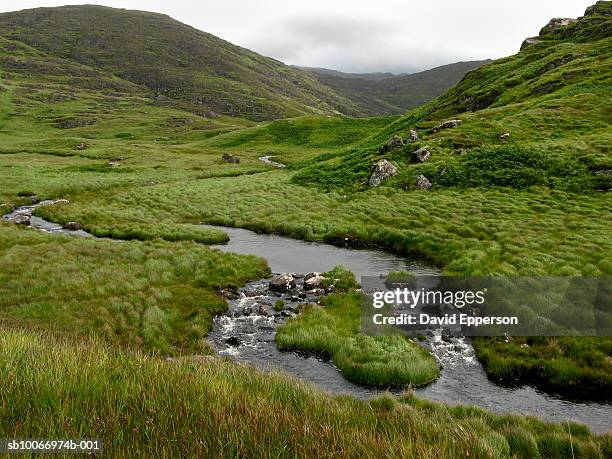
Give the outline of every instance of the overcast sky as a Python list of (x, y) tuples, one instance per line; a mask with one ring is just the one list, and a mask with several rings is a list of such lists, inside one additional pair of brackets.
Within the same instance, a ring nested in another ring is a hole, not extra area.
[[(596, 0), (328, 0), (191, 0), (95, 0), (89, 2), (109, 6), (165, 13), (180, 21), (285, 63), (305, 66), (330, 68), (350, 72), (390, 71), (396, 73), (417, 71), (456, 61), (503, 57), (516, 52), (524, 38), (535, 35), (553, 17), (578, 17)], [(1, 0), (0, 11), (11, 11), (35, 7), (81, 4), (85, 1), (57, 0)]]

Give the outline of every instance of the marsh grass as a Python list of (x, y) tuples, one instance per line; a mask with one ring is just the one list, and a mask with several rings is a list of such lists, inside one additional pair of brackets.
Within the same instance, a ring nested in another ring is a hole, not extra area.
[(416, 343), (404, 337), (396, 336), (373, 337), (360, 335), (360, 293), (354, 292), (334, 294), (324, 298), (321, 306), (310, 306), (304, 309), (300, 315), (288, 321), (277, 329), (276, 342), (279, 349), (296, 351), (318, 355), (331, 360), (348, 380), (363, 385), (383, 387), (394, 387), (421, 386), (433, 382), (439, 376), (439, 367), (433, 356)]
[(146, 457), (346, 457), (407, 458), (470, 457), (499, 458), (564, 457), (571, 443), (577, 458), (603, 458), (610, 454), (610, 436), (594, 436), (581, 425), (556, 425), (517, 415), (497, 416), (476, 408), (452, 407), (407, 396), (400, 401), (388, 395), (366, 403), (347, 396), (331, 397), (297, 380), (278, 373), (262, 374), (251, 368), (218, 358), (184, 357), (168, 361), (138, 352), (114, 349), (98, 341), (62, 339), (20, 330), (3, 328), (0, 334), (0, 437), (52, 437), (65, 438), (102, 437), (104, 444), (104, 456), (125, 458)]
[(168, 355), (209, 351), (204, 339), (211, 326), (214, 315), (224, 311), (228, 306), (218, 291), (223, 288), (236, 288), (248, 280), (261, 278), (270, 272), (264, 260), (215, 251), (192, 242), (121, 242), (85, 239), (62, 235), (42, 234), (30, 229), (20, 229), (0, 223), (0, 323), (44, 329), (71, 336), (99, 336), (110, 344), (136, 347)]

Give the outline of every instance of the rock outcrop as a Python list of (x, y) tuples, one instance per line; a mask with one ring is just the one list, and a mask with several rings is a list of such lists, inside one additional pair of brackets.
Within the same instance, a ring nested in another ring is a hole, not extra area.
[(420, 138), (416, 129), (410, 129), (409, 131), (409, 135), (407, 139), (407, 143), (412, 143), (418, 140)]
[(459, 126), (461, 124), (461, 120), (455, 119), (451, 120), (448, 120), (443, 122), (432, 128), (432, 132), (436, 133), (440, 131), (440, 130), (452, 128)]
[(384, 145), (380, 147), (379, 152), (380, 153), (382, 154), (390, 152), (403, 146), (404, 146), (404, 141), (401, 136), (396, 135), (392, 137), (391, 137)]
[(412, 152), (411, 157), (412, 162), (419, 163), (426, 162), (424, 161), (428, 160), (431, 155), (431, 154), (428, 149), (428, 147), (422, 147)]
[(374, 165), (371, 170), (371, 175), (369, 181), (369, 186), (375, 187), (397, 174), (397, 168), (387, 160), (381, 160)]
[(420, 190), (424, 190), (429, 189), (432, 185), (430, 181), (423, 175), (417, 175), (415, 184), (416, 188)]

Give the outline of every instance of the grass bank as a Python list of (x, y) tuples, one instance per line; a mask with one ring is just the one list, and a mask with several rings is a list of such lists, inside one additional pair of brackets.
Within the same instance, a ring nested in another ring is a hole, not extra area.
[(469, 457), (498, 458), (569, 457), (594, 458), (609, 457), (612, 450), (612, 437), (592, 435), (585, 427), (576, 424), (556, 425), (521, 416), (496, 416), (474, 408), (453, 408), (408, 397), (401, 401), (386, 396), (367, 403), (348, 397), (330, 397), (298, 381), (279, 374), (264, 375), (248, 367), (222, 360), (188, 357), (167, 361), (141, 353), (112, 349), (98, 342), (64, 340), (12, 329), (2, 329), (0, 336), (0, 437), (102, 437), (106, 454), (115, 457), (365, 457), (446, 458)]
[(243, 285), (247, 280), (260, 278), (268, 274), (269, 269), (263, 259), (220, 252), (193, 242), (170, 242), (159, 240), (150, 242), (94, 240), (61, 235), (46, 234), (0, 223), (0, 324), (50, 330), (58, 334), (74, 336), (94, 335), (111, 344), (140, 348), (171, 355), (183, 353), (208, 352), (204, 338), (210, 329), (214, 315), (224, 311), (227, 305), (218, 290)]

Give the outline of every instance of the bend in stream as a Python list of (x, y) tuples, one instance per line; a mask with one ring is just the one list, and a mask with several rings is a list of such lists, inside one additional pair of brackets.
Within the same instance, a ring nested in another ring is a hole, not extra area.
[[(334, 394), (349, 394), (361, 399), (367, 399), (384, 391), (357, 385), (347, 381), (333, 364), (312, 356), (303, 356), (293, 352), (282, 352), (277, 349), (274, 340), (276, 327), (295, 314), (299, 303), (317, 301), (314, 297), (300, 298), (295, 294), (280, 294), (268, 291), (268, 280), (262, 279), (248, 284), (238, 292), (237, 297), (228, 298), (229, 308), (225, 314), (216, 317), (209, 339), (219, 353), (264, 370), (280, 369), (313, 383), (320, 388)], [(500, 386), (490, 381), (474, 354), (474, 350), (468, 338), (442, 339), (438, 330), (425, 343), (442, 364), (440, 379), (426, 387), (414, 390), (419, 397), (451, 404), (476, 405), (497, 413), (517, 413), (536, 416), (548, 421), (557, 422), (570, 420), (586, 424), (595, 432), (602, 433), (612, 430), (612, 406), (605, 403), (569, 400), (562, 397), (548, 394), (528, 385), (515, 388)], [(359, 278), (365, 275), (375, 276), (398, 270), (406, 270), (418, 276), (429, 276), (439, 274), (434, 268), (381, 251), (342, 248), (321, 243), (303, 241), (277, 235), (261, 234), (237, 228), (209, 226), (226, 232), (230, 238), (228, 244), (216, 246), (219, 250), (260, 256), (266, 259), (273, 273), (302, 273), (327, 271), (338, 265), (346, 266)], [(270, 307), (280, 298), (286, 304), (282, 312), (275, 312)]]

